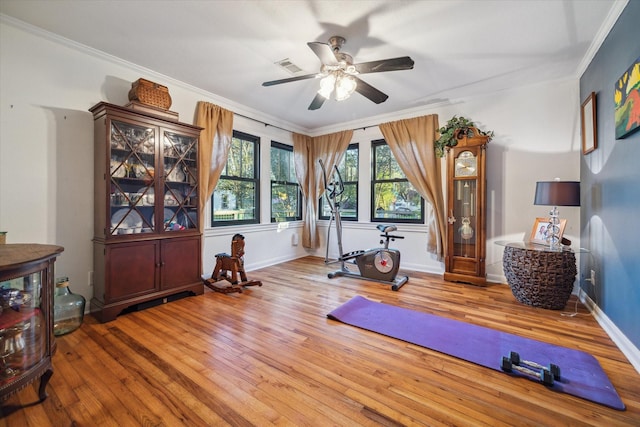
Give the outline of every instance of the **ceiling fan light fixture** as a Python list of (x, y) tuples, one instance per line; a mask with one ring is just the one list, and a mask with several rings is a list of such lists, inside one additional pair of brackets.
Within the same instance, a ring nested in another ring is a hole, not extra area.
[(335, 36), (330, 38), (329, 43), (313, 42), (307, 42), (308, 46), (321, 61), (320, 73), (302, 75), (271, 81), (263, 82), (261, 86), (270, 86), (314, 78), (320, 80), (320, 86), (315, 97), (309, 106), (308, 110), (317, 110), (322, 106), (325, 100), (334, 96), (337, 101), (348, 99), (355, 91), (376, 104), (384, 103), (389, 96), (357, 77), (363, 74), (413, 69), (414, 62), (409, 56), (399, 57), (354, 64), (352, 56), (340, 50), (346, 41), (343, 37)]
[(337, 80), (335, 87), (336, 99), (337, 101), (341, 101), (349, 98), (356, 88), (357, 84), (354, 78), (346, 74), (342, 73)]
[(332, 72), (330, 74), (320, 80), (320, 88), (318, 91), (319, 94), (328, 99), (330, 98), (336, 84), (336, 77)]

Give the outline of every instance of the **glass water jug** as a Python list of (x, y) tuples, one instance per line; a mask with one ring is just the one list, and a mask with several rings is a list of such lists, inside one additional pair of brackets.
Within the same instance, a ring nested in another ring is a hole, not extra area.
[(59, 336), (69, 333), (79, 328), (82, 323), (85, 309), (85, 298), (80, 295), (72, 293), (69, 287), (69, 281), (66, 277), (57, 280), (54, 296), (54, 335)]

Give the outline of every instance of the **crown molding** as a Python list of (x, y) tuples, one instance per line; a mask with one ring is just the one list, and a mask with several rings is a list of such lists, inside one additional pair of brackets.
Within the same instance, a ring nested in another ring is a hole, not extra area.
[(587, 68), (600, 48), (602, 44), (613, 27), (630, 0), (615, 0), (612, 7), (586, 53), (576, 70), (576, 76), (580, 78)]

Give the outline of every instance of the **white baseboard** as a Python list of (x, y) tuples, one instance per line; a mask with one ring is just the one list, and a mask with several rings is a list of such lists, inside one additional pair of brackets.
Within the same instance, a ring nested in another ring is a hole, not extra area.
[(424, 265), (405, 262), (403, 261), (401, 268), (401, 270), (404, 269), (412, 271), (416, 271), (438, 275), (442, 275), (445, 271), (441, 268), (434, 268)]
[(640, 351), (606, 315), (586, 293), (582, 292), (580, 299), (587, 307), (596, 320), (629, 361), (639, 374), (640, 372)]
[(308, 256), (307, 254), (298, 254), (290, 253), (284, 256), (276, 257), (266, 259), (262, 259), (260, 262), (248, 264), (245, 265), (245, 271), (251, 271), (279, 264), (285, 262)]
[(507, 285), (506, 277), (504, 275), (496, 274), (486, 274), (486, 279), (488, 283), (501, 284)]

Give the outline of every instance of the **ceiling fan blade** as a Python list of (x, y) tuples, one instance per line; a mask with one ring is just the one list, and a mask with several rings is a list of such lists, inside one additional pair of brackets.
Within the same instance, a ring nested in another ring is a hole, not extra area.
[(358, 73), (362, 74), (380, 72), (404, 70), (413, 69), (414, 61), (410, 57), (406, 56), (405, 57), (401, 57), (355, 64), (354, 65)]
[(330, 45), (325, 43), (317, 42), (307, 42), (308, 45), (318, 57), (322, 63), (321, 64), (334, 66), (339, 64), (339, 63)]
[(357, 77), (353, 76), (353, 78), (357, 80), (357, 85), (355, 90), (362, 95), (369, 99), (376, 104), (380, 104), (388, 99), (388, 95), (380, 91)]
[(323, 104), (326, 99), (326, 98), (318, 93), (317, 93), (313, 100), (307, 109), (311, 110), (315, 110), (320, 108)]
[(279, 80), (269, 81), (262, 83), (262, 86), (271, 86), (280, 84), (285, 83), (314, 78), (317, 76), (317, 73), (313, 74), (311, 74), (293, 77)]

